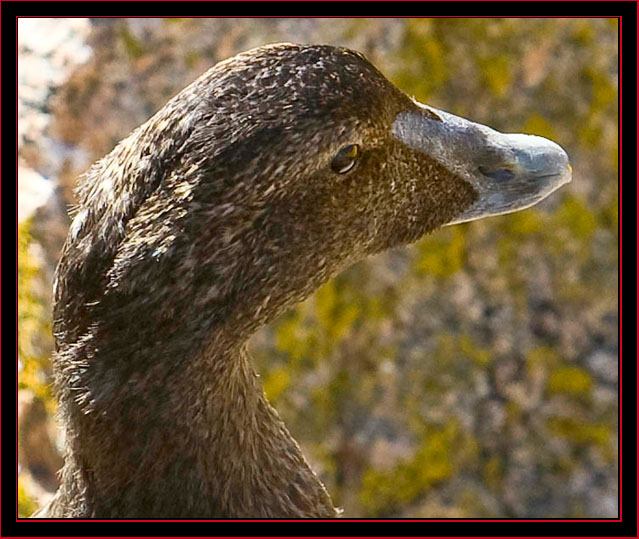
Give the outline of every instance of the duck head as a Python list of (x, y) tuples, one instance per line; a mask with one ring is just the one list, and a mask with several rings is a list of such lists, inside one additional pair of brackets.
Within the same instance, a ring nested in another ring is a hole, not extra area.
[(527, 208), (571, 179), (567, 155), (558, 145), (541, 137), (504, 133), (416, 102), (394, 86), (359, 53), (339, 47), (278, 44), (251, 50), (218, 64), (178, 95), (91, 170), (79, 192), (82, 222), (73, 224), (71, 242), (89, 242), (83, 252), (90, 253), (92, 241), (104, 243), (103, 287), (118, 313), (127, 305), (158, 313), (168, 331), (183, 312), (196, 312), (197, 328), (234, 321), (239, 332), (247, 334), (295, 302), (300, 301), (339, 270), (369, 254), (417, 240), (438, 227)]
[(55, 377), (67, 430), (68, 457), (63, 474), (63, 487), (49, 515), (121, 517), (214, 516), (336, 516), (328, 495), (264, 396), (244, 351), (245, 342), (257, 328), (306, 296), (341, 269), (367, 255), (413, 241), (441, 226), (520, 209), (539, 201), (571, 177), (566, 155), (556, 144), (538, 137), (504, 134), (417, 103), (388, 82), (361, 54), (336, 47), (282, 44), (252, 50), (215, 65), (88, 170), (77, 191), (78, 206), (57, 271), (54, 293)]

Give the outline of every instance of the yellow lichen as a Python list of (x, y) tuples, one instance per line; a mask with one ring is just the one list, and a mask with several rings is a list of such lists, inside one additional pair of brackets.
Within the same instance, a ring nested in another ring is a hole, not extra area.
[(27, 492), (24, 485), (24, 481), (21, 476), (18, 476), (17, 495), (17, 509), (19, 518), (25, 518), (31, 516), (38, 508), (38, 504)]
[(568, 366), (557, 368), (551, 372), (548, 382), (548, 390), (552, 393), (558, 393), (574, 395), (581, 395), (589, 393), (592, 389), (594, 384), (590, 375), (578, 367), (573, 367)]
[(268, 399), (275, 402), (290, 384), (291, 378), (289, 373), (285, 367), (279, 367), (270, 371), (264, 378), (263, 387)]
[(51, 346), (51, 325), (47, 310), (34, 292), (34, 284), (39, 268), (28, 250), (32, 240), (29, 230), (30, 226), (29, 220), (19, 224), (17, 237), (18, 243), (18, 273), (17, 338), (18, 358), (20, 362), (20, 369), (18, 375), (18, 387), (28, 389), (44, 401), (47, 408), (50, 412), (54, 412), (56, 408), (47, 376), (50, 365), (49, 357), (42, 352), (48, 352)]
[(502, 470), (502, 464), (501, 459), (495, 455), (488, 459), (484, 466), (483, 473), (484, 481), (487, 486), (492, 489), (495, 490), (499, 488), (501, 484), (503, 471)]
[(555, 129), (550, 121), (539, 113), (532, 113), (524, 125), (523, 132), (556, 140), (557, 136)]
[(548, 428), (555, 436), (569, 440), (574, 446), (593, 446), (599, 448), (604, 456), (609, 459), (614, 458), (614, 448), (612, 447), (613, 435), (612, 426), (608, 424), (583, 421), (573, 418), (555, 417), (548, 420)]
[(436, 235), (423, 239), (417, 245), (417, 257), (415, 263), (415, 268), (419, 274), (426, 275), (432, 275), (439, 278), (445, 278), (460, 270), (463, 266), (466, 258), (465, 228), (461, 226), (451, 228), (441, 231)]
[(512, 74), (509, 55), (501, 55), (490, 57), (481, 63), (482, 73), (484, 81), (490, 90), (499, 97), (504, 97), (509, 93), (512, 82)]
[(452, 460), (454, 453), (453, 446), (459, 434), (457, 424), (451, 421), (444, 428), (430, 431), (427, 435), (412, 459), (403, 462), (390, 471), (368, 470), (363, 474), (360, 492), (360, 501), (370, 514), (374, 514), (410, 502), (438, 482), (450, 477), (455, 469)]

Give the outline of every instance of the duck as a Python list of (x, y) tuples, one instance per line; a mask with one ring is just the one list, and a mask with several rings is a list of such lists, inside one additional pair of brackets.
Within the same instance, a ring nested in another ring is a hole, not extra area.
[(504, 133), (423, 104), (399, 90), (359, 52), (336, 46), (281, 43), (255, 48), (218, 63), (182, 91), (95, 164), (78, 180), (76, 211), (57, 267), (54, 288), (54, 379), (65, 443), (60, 487), (48, 505), (33, 516), (40, 518), (334, 518), (341, 514), (263, 390), (246, 348), (249, 337), (345, 268), (370, 255), (411, 243), (441, 227), (519, 210), (535, 204), (572, 179), (567, 153), (558, 144), (538, 136)]

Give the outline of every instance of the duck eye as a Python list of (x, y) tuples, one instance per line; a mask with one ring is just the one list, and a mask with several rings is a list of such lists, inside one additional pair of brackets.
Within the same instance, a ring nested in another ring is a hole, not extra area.
[(351, 170), (355, 166), (360, 154), (359, 145), (353, 144), (352, 145), (348, 145), (339, 150), (331, 162), (331, 169), (336, 173), (343, 174)]

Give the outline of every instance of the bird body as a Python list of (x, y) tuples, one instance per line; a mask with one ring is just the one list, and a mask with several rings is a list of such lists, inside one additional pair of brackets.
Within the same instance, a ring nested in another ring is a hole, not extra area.
[(417, 103), (392, 85), (360, 53), (332, 46), (281, 44), (256, 48), (215, 65), (87, 171), (77, 189), (78, 207), (58, 266), (54, 288), (55, 382), (67, 441), (60, 489), (38, 517), (335, 517), (339, 513), (275, 410), (269, 405), (245, 349), (250, 335), (347, 266), (368, 255), (415, 240), (444, 225), (527, 207), (571, 179), (565, 152), (545, 138), (503, 134)]

